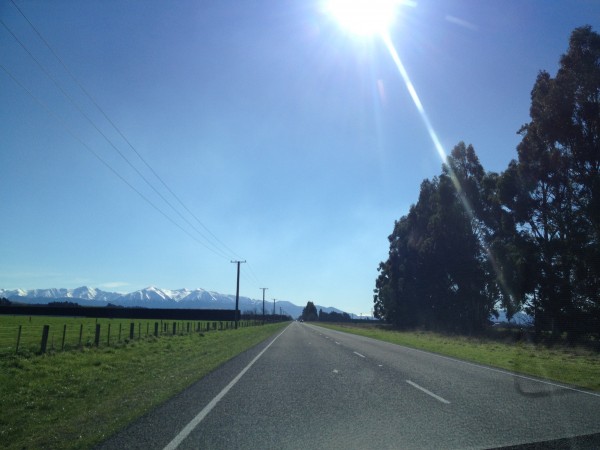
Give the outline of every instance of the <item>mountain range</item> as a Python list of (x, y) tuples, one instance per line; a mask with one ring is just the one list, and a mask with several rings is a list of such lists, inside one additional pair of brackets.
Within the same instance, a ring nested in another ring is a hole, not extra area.
[[(56, 288), (24, 290), (20, 289), (12, 290), (0, 289), (0, 298), (6, 298), (14, 302), (33, 304), (46, 304), (50, 302), (61, 302), (68, 301), (84, 306), (105, 306), (109, 304), (127, 307), (165, 308), (208, 309), (235, 309), (235, 295), (223, 294), (202, 289), (180, 289), (174, 290), (162, 289), (151, 286), (144, 289), (125, 294), (105, 291), (99, 289), (83, 286), (75, 289)], [(287, 314), (294, 318), (298, 318), (302, 313), (304, 306), (299, 306), (284, 300), (276, 300), (275, 305), (276, 313)], [(262, 314), (262, 301), (240, 296), (239, 301), (239, 309), (243, 312)], [(265, 306), (265, 314), (273, 314), (274, 303), (266, 301)], [(333, 311), (343, 313), (337, 308), (317, 306), (317, 310), (321, 309), (325, 312), (329, 313)]]

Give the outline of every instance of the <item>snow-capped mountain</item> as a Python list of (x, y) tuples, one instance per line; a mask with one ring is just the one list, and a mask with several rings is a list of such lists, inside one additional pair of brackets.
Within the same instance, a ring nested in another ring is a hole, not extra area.
[[(235, 305), (235, 295), (222, 294), (198, 288), (193, 290), (185, 289), (168, 290), (151, 286), (140, 290), (125, 294), (104, 291), (84, 286), (74, 289), (56, 289), (10, 290), (0, 289), (0, 298), (6, 298), (15, 302), (34, 304), (43, 304), (55, 301), (69, 301), (85, 306), (105, 306), (109, 303), (120, 306), (131, 307), (162, 308), (213, 309), (233, 309)], [(239, 309), (243, 312), (251, 312), (262, 314), (263, 301), (240, 296), (239, 301)], [(288, 301), (277, 301), (275, 307), (275, 314), (282, 312), (296, 318), (301, 315), (303, 306), (298, 306)], [(266, 314), (273, 314), (273, 303), (268, 301), (264, 304)], [(317, 306), (317, 308), (329, 313), (330, 311), (343, 312), (335, 308), (328, 308)]]
[(64, 300), (65, 299), (90, 300), (101, 302), (109, 302), (120, 296), (121, 294), (103, 291), (98, 289), (83, 286), (75, 289), (68, 289), (60, 288), (24, 290), (21, 289), (11, 290), (0, 289), (0, 297), (2, 297), (17, 301), (31, 299), (37, 299), (39, 300), (46, 299), (50, 301), (58, 299)]
[[(138, 306), (150, 303), (157, 303), (166, 305), (175, 301), (171, 291), (163, 290), (152, 286), (147, 288), (123, 295), (115, 299), (114, 303), (124, 306)], [(166, 308), (171, 306), (162, 306)]]

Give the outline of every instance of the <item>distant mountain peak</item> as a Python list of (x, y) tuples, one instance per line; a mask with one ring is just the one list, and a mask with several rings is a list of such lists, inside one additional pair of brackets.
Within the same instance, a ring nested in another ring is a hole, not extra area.
[[(82, 286), (74, 289), (57, 288), (24, 290), (20, 289), (10, 290), (0, 289), (0, 297), (4, 297), (14, 301), (33, 304), (42, 304), (57, 300), (74, 302), (84, 306), (105, 306), (109, 303), (120, 306), (132, 307), (165, 308), (214, 309), (233, 309), (235, 305), (235, 295), (229, 294), (222, 294), (200, 288), (190, 289), (185, 288), (170, 290), (151, 286), (125, 294), (105, 291), (87, 286)], [(279, 315), (281, 311), (295, 318), (301, 315), (303, 306), (298, 306), (288, 301), (277, 300), (275, 313)], [(263, 301), (240, 296), (240, 311), (262, 314)], [(273, 314), (273, 303), (266, 301), (265, 306), (265, 314)], [(317, 309), (321, 309), (325, 312), (335, 311), (342, 313), (339, 309), (316, 305)]]

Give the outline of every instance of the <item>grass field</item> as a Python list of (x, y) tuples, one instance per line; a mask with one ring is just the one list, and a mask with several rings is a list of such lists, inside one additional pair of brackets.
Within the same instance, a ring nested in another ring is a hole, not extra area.
[[(153, 335), (157, 325), (159, 335), (185, 334), (189, 331), (206, 330), (207, 325), (211, 328), (228, 328), (233, 326), (233, 322), (216, 322), (171, 320), (167, 321), (150, 319), (146, 320), (134, 319), (105, 319), (40, 316), (0, 316), (0, 356), (14, 353), (18, 350), (21, 354), (36, 353), (40, 352), (42, 332), (44, 325), (49, 325), (49, 334), (47, 344), (47, 350), (69, 350), (81, 347), (95, 345), (96, 326), (100, 325), (98, 346), (113, 346)], [(175, 324), (175, 334), (173, 329)]]
[(153, 335), (102, 347), (86, 346), (65, 352), (51, 351), (41, 356), (28, 351), (18, 354), (11, 353), (0, 356), (0, 448), (12, 449), (33, 448), (67, 449), (72, 448), (90, 448), (144, 413), (182, 390), (229, 359), (259, 343), (287, 324), (281, 323), (230, 330), (162, 336), (156, 339)]
[(371, 325), (366, 326), (351, 324), (326, 325), (318, 322), (318, 325), (410, 347), (424, 350), (461, 359), (573, 385), (600, 392), (600, 353), (586, 348), (562, 346), (550, 347), (523, 342), (503, 342), (488, 338), (471, 338), (456, 336), (450, 336), (428, 332), (404, 332), (385, 329)]

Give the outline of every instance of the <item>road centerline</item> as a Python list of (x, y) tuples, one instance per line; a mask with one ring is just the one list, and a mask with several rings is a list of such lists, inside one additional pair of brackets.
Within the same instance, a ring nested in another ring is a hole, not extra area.
[(365, 356), (355, 351), (353, 353), (362, 358), (366, 358)]

